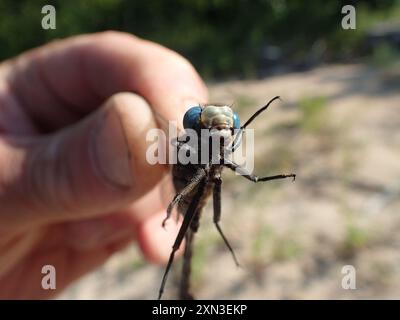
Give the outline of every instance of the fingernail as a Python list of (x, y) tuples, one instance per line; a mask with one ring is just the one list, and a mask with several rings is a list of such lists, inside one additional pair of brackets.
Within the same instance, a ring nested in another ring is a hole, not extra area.
[(126, 135), (124, 131), (123, 124), (117, 113), (105, 111), (105, 114), (100, 115), (97, 125), (93, 130), (92, 141), (94, 162), (99, 171), (100, 175), (111, 184), (122, 187), (130, 187), (133, 185), (131, 156)]

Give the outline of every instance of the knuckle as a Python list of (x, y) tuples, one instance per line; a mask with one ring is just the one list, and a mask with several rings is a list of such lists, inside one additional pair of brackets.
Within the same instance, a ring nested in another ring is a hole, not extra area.
[(45, 210), (49, 208), (62, 212), (67, 211), (73, 211), (77, 208), (72, 208), (71, 206), (75, 197), (72, 177), (69, 168), (61, 158), (57, 156), (58, 150), (60, 146), (56, 139), (51, 139), (47, 145), (37, 149), (29, 160), (29, 166), (27, 172), (26, 188), (30, 195), (35, 208)]
[(121, 111), (129, 106), (142, 107), (147, 107), (149, 106), (145, 99), (142, 97), (136, 94), (128, 92), (121, 92), (113, 95), (109, 98), (107, 103), (120, 112)]

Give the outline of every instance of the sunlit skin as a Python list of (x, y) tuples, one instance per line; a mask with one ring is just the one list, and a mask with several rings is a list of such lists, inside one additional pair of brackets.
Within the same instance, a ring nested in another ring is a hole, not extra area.
[[(112, 254), (124, 248), (132, 241), (136, 241), (147, 259), (156, 263), (165, 263), (180, 224), (170, 223), (165, 230), (160, 227), (165, 214), (166, 204), (160, 200), (161, 188), (157, 185), (166, 169), (163, 165), (151, 165), (146, 162), (145, 155), (147, 146), (145, 138), (147, 130), (157, 126), (152, 113), (152, 108), (166, 119), (181, 122), (187, 107), (207, 101), (206, 88), (193, 67), (179, 55), (159, 45), (122, 33), (108, 32), (76, 37), (54, 42), (4, 62), (0, 66), (0, 298), (46, 298), (59, 293), (74, 280), (105, 262)], [(53, 264), (57, 271), (57, 290), (45, 290), (41, 289), (42, 265)]]

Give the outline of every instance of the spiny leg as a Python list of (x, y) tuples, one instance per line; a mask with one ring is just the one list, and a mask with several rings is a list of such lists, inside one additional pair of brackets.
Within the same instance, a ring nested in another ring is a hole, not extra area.
[(245, 123), (241, 128), (242, 129), (246, 128), (255, 118), (269, 107), (272, 102), (278, 99), (280, 99), (280, 96), (275, 96), (275, 97), (271, 99), (268, 103), (253, 114)]
[(185, 249), (183, 257), (183, 261), (181, 281), (180, 285), (179, 294), (179, 300), (193, 300), (194, 298), (190, 293), (190, 281), (191, 267), (192, 251), (193, 239), (194, 235), (193, 230), (189, 229), (186, 234), (185, 239)]
[(222, 181), (220, 177), (219, 177), (214, 180), (213, 199), (213, 209), (214, 213), (213, 220), (216, 227), (218, 231), (225, 243), (232, 255), (233, 259), (235, 263), (238, 267), (240, 266), (235, 254), (229, 242), (225, 236), (219, 224), (219, 223), (221, 216), (221, 189)]
[(204, 180), (200, 183), (199, 188), (190, 204), (188, 209), (185, 214), (184, 219), (177, 236), (172, 248), (172, 250), (165, 270), (159, 292), (158, 300), (160, 300), (163, 293), (169, 271), (172, 265), (174, 258), (175, 252), (178, 250), (195, 214), (205, 187), (205, 182)]
[(278, 180), (280, 179), (293, 178), (293, 182), (295, 180), (296, 176), (296, 174), (282, 174), (270, 176), (262, 177), (252, 174), (245, 169), (234, 162), (227, 159), (223, 159), (223, 165), (238, 173), (244, 177), (245, 178), (256, 183), (262, 181)]
[(246, 127), (257, 117), (271, 105), (274, 100), (280, 99), (280, 96), (275, 96), (275, 97), (271, 99), (268, 103), (255, 112), (245, 123), (244, 125), (240, 127), (239, 131), (237, 133), (232, 144), (232, 152), (236, 150), (240, 143), (242, 138), (242, 135)]
[(163, 220), (162, 225), (164, 228), (166, 221), (170, 218), (172, 211), (173, 207), (186, 195), (190, 193), (196, 186), (206, 174), (206, 171), (202, 168), (200, 168), (196, 173), (195, 175), (186, 187), (177, 194), (175, 196), (169, 205), (168, 205), (166, 218)]

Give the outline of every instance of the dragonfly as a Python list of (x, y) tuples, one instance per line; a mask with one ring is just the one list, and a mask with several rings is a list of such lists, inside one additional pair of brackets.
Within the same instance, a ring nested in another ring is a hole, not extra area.
[(270, 106), (272, 102), (281, 98), (277, 95), (257, 111), (241, 126), (238, 114), (232, 110), (232, 107), (224, 104), (205, 104), (192, 107), (185, 113), (183, 120), (183, 126), (186, 131), (191, 130), (200, 135), (201, 130), (209, 131), (209, 142), (214, 143), (219, 140), (218, 149), (216, 153), (205, 150), (202, 155), (202, 143), (201, 139), (194, 143), (189, 143), (184, 139), (176, 139), (175, 142), (178, 152), (183, 150), (195, 154), (196, 159), (204, 159), (204, 152), (206, 161), (198, 161), (194, 163), (183, 163), (178, 158), (172, 169), (173, 184), (176, 194), (168, 206), (167, 213), (162, 225), (164, 228), (166, 221), (170, 218), (175, 205), (179, 214), (183, 216), (183, 221), (172, 248), (162, 279), (158, 295), (158, 300), (162, 297), (170, 270), (176, 253), (185, 238), (185, 245), (183, 259), (182, 273), (179, 290), (179, 298), (183, 300), (191, 300), (195, 298), (190, 291), (191, 260), (193, 252), (194, 235), (198, 231), (201, 212), (211, 195), (213, 200), (213, 221), (216, 228), (230, 253), (236, 265), (240, 265), (231, 245), (220, 226), (221, 212), (221, 190), (222, 182), (221, 173), (224, 168), (229, 168), (249, 180), (255, 183), (289, 178), (296, 179), (296, 174), (282, 174), (260, 177), (250, 172), (243, 167), (231, 160), (229, 156), (237, 149), (241, 142), (243, 134), (249, 124)]

